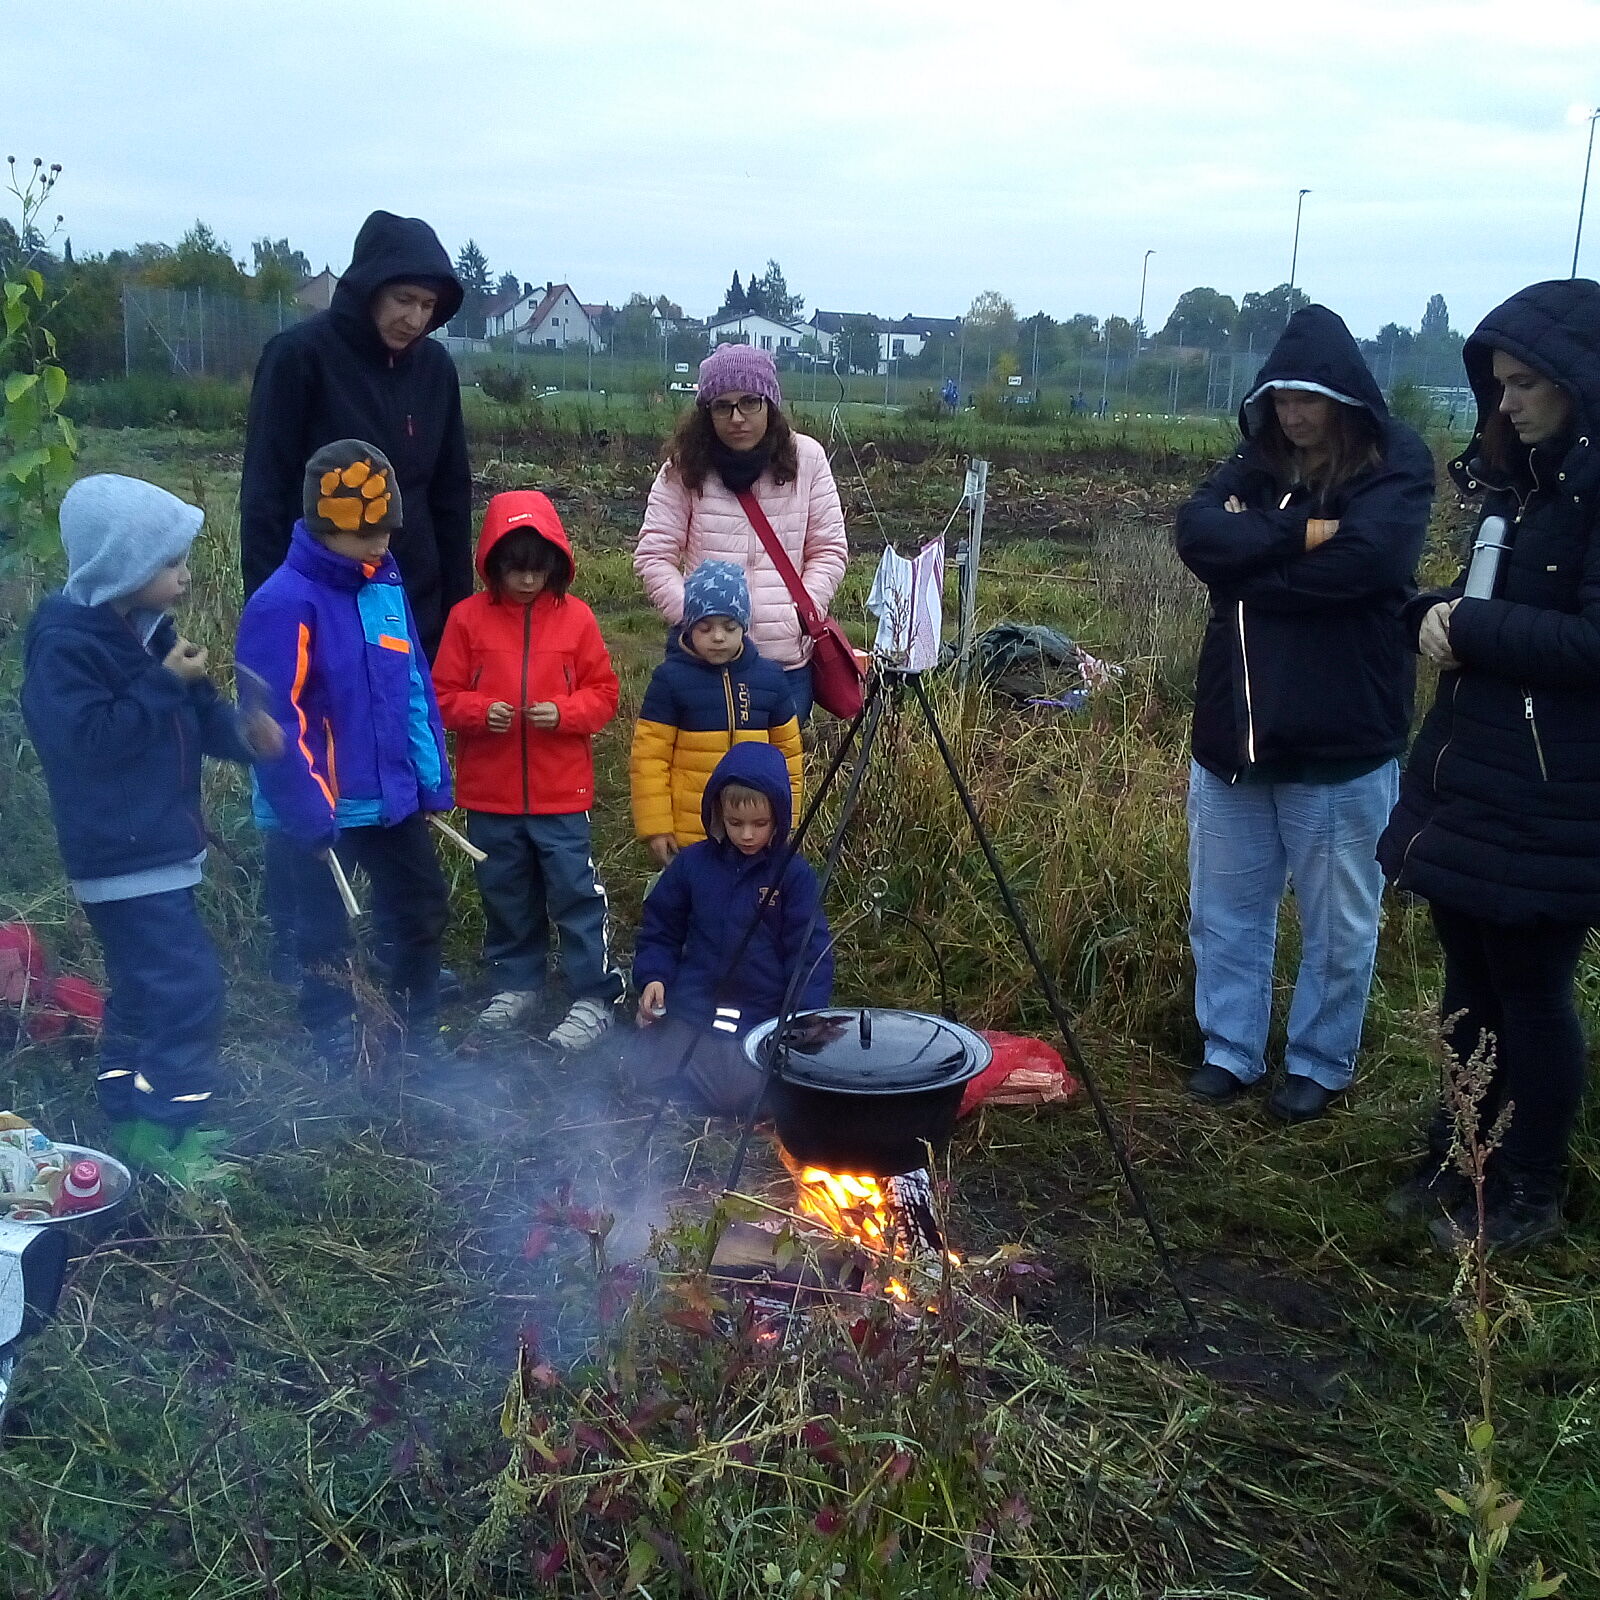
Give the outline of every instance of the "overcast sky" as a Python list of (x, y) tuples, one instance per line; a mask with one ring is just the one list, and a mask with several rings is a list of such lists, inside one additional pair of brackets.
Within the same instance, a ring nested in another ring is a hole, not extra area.
[[(428, 218), (452, 253), (471, 235), (496, 273), (569, 281), (588, 302), (663, 292), (698, 314), (714, 309), (730, 276), (777, 258), (809, 309), (959, 315), (981, 289), (1000, 289), (1020, 312), (1136, 314), (1144, 251), (1150, 257), (1146, 321), (1158, 327), (1183, 289), (1206, 284), (1235, 296), (1288, 279), (1297, 189), (1306, 188), (1297, 282), (1365, 335), (1391, 319), (1414, 327), (1431, 292), (1443, 292), (1461, 329), (1518, 286), (1570, 271), (1590, 107), (1600, 100), (1600, 4), (1569, 0), (1317, 0), (1313, 3), (954, 3), (948, 0), (774, 0), (748, 9), (670, 0), (461, 0), (375, 4), (320, 0), (57, 0), (7, 6), (0, 48), (0, 151), (64, 164), (57, 200), (79, 252), (177, 236), (202, 217), (246, 260), (253, 237), (287, 235), (315, 264), (342, 266), (359, 220), (374, 206)], [(1580, 270), (1600, 275), (1600, 173)]]

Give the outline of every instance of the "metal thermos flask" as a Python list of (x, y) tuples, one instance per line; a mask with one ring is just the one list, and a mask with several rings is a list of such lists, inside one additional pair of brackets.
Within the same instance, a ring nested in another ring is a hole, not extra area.
[(1502, 559), (1508, 545), (1508, 525), (1505, 517), (1489, 516), (1484, 519), (1477, 531), (1463, 596), (1471, 598), (1491, 598), (1494, 592)]

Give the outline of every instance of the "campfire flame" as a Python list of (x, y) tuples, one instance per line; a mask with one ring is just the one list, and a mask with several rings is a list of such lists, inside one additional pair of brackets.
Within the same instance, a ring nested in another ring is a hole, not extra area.
[[(784, 1161), (796, 1184), (796, 1211), (840, 1237), (855, 1242), (878, 1255), (914, 1264), (926, 1269), (937, 1265), (942, 1254), (952, 1266), (960, 1264), (960, 1257), (945, 1250), (931, 1203), (931, 1187), (926, 1173), (883, 1179), (869, 1175), (835, 1172), (813, 1165), (796, 1163), (784, 1152)], [(897, 1302), (910, 1303), (913, 1293), (898, 1277), (885, 1278), (882, 1291)]]

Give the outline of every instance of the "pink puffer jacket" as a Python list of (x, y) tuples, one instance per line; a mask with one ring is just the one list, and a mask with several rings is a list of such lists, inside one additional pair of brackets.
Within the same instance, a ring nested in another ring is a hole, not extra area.
[[(762, 655), (789, 669), (808, 660), (812, 644), (801, 635), (792, 597), (736, 497), (713, 471), (699, 493), (690, 494), (667, 463), (660, 470), (651, 489), (633, 564), (651, 601), (672, 626), (682, 615), (684, 575), (706, 559), (734, 561), (746, 571), (751, 593), (751, 637)], [(755, 484), (756, 497), (813, 599), (826, 614), (849, 559), (844, 520), (836, 485), (822, 445), (812, 438), (795, 433), (799, 469), (795, 481), (778, 487), (767, 472)]]

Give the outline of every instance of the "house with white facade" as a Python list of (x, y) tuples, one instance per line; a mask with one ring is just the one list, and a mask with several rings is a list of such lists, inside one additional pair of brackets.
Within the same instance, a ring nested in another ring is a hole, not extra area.
[(522, 289), (495, 296), (484, 308), (485, 336), (491, 338), (512, 334), (527, 322), (539, 300), (543, 298), (543, 290), (534, 291), (531, 285), (524, 285)]
[(603, 349), (603, 340), (595, 324), (595, 314), (603, 308), (589, 308), (579, 301), (568, 284), (548, 284), (542, 297), (522, 326), (514, 332), (515, 342), (522, 347), (560, 349), (575, 345)]
[(830, 359), (836, 355), (840, 336), (845, 322), (861, 320), (871, 324), (878, 337), (879, 351), (878, 372), (883, 373), (891, 362), (911, 359), (920, 354), (930, 339), (948, 334), (958, 334), (962, 323), (960, 318), (919, 317), (911, 314), (893, 321), (871, 314), (815, 311), (805, 329), (817, 338), (824, 354)]
[(722, 342), (745, 342), (774, 355), (780, 350), (797, 348), (801, 340), (809, 330), (805, 326), (786, 323), (758, 313), (743, 313), (724, 316), (713, 320), (706, 325), (707, 342), (713, 347)]

